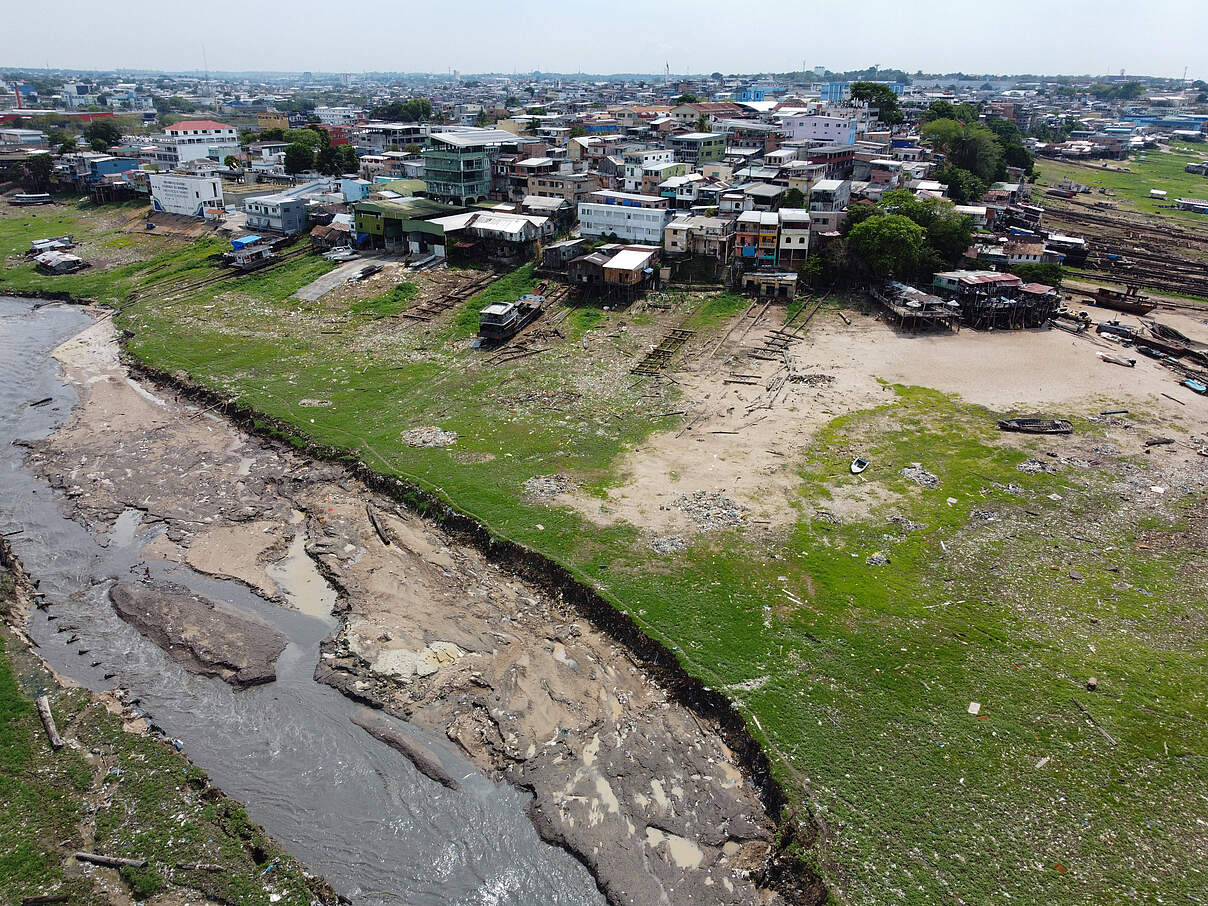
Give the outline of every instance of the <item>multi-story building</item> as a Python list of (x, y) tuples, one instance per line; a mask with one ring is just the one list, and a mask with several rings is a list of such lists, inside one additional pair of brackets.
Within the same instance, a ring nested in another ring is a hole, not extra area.
[(615, 236), (624, 241), (662, 245), (665, 227), (672, 215), (667, 198), (610, 191), (599, 191), (591, 194), (586, 201), (580, 203), (578, 207), (581, 234), (585, 236)]
[(693, 132), (669, 136), (669, 146), (675, 153), (676, 159), (695, 166), (703, 163), (722, 160), (726, 153), (726, 137), (723, 133), (705, 132)]
[(787, 140), (796, 141), (816, 141), (831, 144), (850, 145), (854, 144), (859, 125), (855, 118), (847, 116), (834, 116), (818, 114), (783, 116), (781, 123)]
[(677, 215), (665, 226), (663, 248), (670, 255), (694, 255), (713, 258), (723, 264), (729, 261), (735, 222), (728, 218), (691, 215)]
[(304, 229), (307, 223), (306, 201), (302, 198), (285, 193), (274, 194), (247, 198), (244, 202), (247, 216), (247, 226), (249, 230), (264, 230), (287, 234), (299, 232)]
[(674, 150), (666, 149), (626, 150), (622, 156), (624, 161), (624, 191), (632, 193), (638, 193), (642, 191), (642, 185), (643, 177), (647, 169), (654, 164), (669, 163), (675, 160)]
[(825, 179), (814, 184), (809, 193), (809, 207), (811, 231), (816, 234), (837, 232), (842, 225), (845, 211), (851, 197), (851, 184), (848, 180)]
[[(164, 134), (156, 143), (155, 162), (161, 165), (161, 169), (169, 169), (192, 160), (207, 158), (221, 162), (226, 156), (240, 154), (240, 142), (235, 127), (210, 120), (186, 120), (167, 127)], [(164, 162), (170, 166), (164, 167)]]
[(435, 200), (462, 205), (474, 204), (487, 198), (491, 190), (492, 176), (491, 160), (503, 144), (516, 142), (516, 136), (504, 130), (485, 128), (431, 134), (423, 154), (428, 195)]
[(358, 147), (365, 147), (380, 152), (390, 150), (401, 150), (409, 145), (422, 146), (426, 140), (427, 128), (418, 123), (370, 122), (355, 126), (350, 133), (351, 142)]
[(778, 257), (780, 219), (776, 212), (747, 211), (739, 215), (735, 225), (735, 256), (746, 265), (775, 265)]
[(547, 198), (562, 198), (577, 206), (580, 201), (587, 200), (589, 196), (600, 189), (598, 176), (588, 173), (549, 173), (528, 177), (526, 195)]
[(778, 264), (782, 266), (795, 266), (805, 261), (809, 253), (811, 226), (811, 216), (809, 210), (799, 209), (781, 208), (778, 212), (780, 227)]
[(349, 106), (317, 106), (314, 111), (321, 124), (328, 125), (351, 125), (360, 121), (363, 117), (364, 113), (361, 108)]
[(151, 203), (154, 211), (187, 216), (202, 217), (207, 208), (224, 208), (224, 200), (221, 179), (217, 177), (170, 173), (152, 173), (148, 176), (151, 188)]

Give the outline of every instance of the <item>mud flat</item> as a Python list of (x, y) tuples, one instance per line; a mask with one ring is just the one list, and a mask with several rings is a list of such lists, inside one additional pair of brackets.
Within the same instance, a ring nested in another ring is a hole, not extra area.
[[(325, 644), (315, 677), (446, 742), (448, 751), (397, 745), (421, 772), (447, 786), (458, 778), (449, 767), (460, 760), (533, 795), (527, 811), (541, 837), (579, 858), (611, 903), (778, 903), (783, 897), (757, 883), (772, 856), (773, 827), (760, 792), (714, 726), (653, 679), (637, 659), (566, 600), (518, 577), (333, 465), (319, 463), (241, 434), (227, 422), (164, 391), (148, 392), (118, 364), (112, 326), (103, 320), (55, 352), (82, 399), (65, 425), (29, 452), (34, 469), (65, 495), (76, 519), (116, 539), (129, 530), (156, 533), (143, 555), (237, 581), (305, 614), (333, 589), (338, 627)], [(231, 624), (196, 617), (204, 602), (193, 601), (189, 646), (220, 651)], [(308, 594), (271, 595), (274, 578), (303, 569), (318, 571)], [(185, 602), (128, 583), (115, 594), (144, 612), (158, 601), (182, 608)], [(161, 625), (181, 619), (160, 606)], [(265, 658), (273, 643), (265, 636), (256, 640)]]
[(163, 589), (130, 583), (116, 583), (108, 593), (117, 613), (191, 671), (206, 676), (216, 676), (239, 688), (273, 681), (275, 677), (275, 662), (286, 646), (286, 637), (266, 623), (251, 619), (223, 604), (183, 590)]

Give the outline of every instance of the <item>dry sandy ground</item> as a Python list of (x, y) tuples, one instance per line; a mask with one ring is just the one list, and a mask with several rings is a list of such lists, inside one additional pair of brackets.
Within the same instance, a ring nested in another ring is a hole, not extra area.
[[(533, 791), (532, 818), (541, 835), (578, 853), (616, 904), (773, 904), (780, 898), (751, 880), (771, 849), (772, 827), (756, 793), (716, 731), (675, 701), (582, 615), (368, 490), (341, 470), (262, 444), (211, 414), (130, 381), (117, 359), (112, 324), (104, 319), (55, 352), (82, 398), (68, 422), (29, 454), (34, 467), (67, 496), (76, 518), (101, 535), (119, 532), (133, 514), (155, 538), (143, 555), (185, 560), (199, 570), (241, 580), (264, 596), (314, 612), (334, 609), (340, 620), (315, 677), (361, 700), (372, 701), (459, 747), (483, 772)], [(384, 545), (368, 514), (374, 512), (391, 542)], [(202, 628), (222, 635), (218, 611)], [(154, 606), (157, 589), (148, 590), (145, 606)], [(196, 650), (208, 649), (210, 638), (197, 638)]]
[[(751, 358), (747, 354), (784, 320), (783, 308), (773, 307), (740, 348), (724, 348), (711, 360), (687, 351), (675, 376), (686, 396), (688, 426), (653, 435), (627, 456), (621, 465), (622, 483), (610, 490), (608, 501), (572, 492), (553, 497), (551, 504), (569, 506), (602, 525), (624, 519), (653, 536), (694, 533), (700, 527), (673, 504), (681, 495), (697, 491), (720, 492), (749, 509), (749, 521), (774, 527), (796, 520), (792, 491), (797, 485), (796, 454), (808, 446), (817, 430), (839, 415), (893, 402), (891, 383), (929, 387), (1000, 412), (1093, 415), (1105, 409), (1135, 406), (1193, 436), (1208, 432), (1208, 402), (1177, 383), (1172, 372), (1148, 358), (1124, 349), (1091, 332), (1076, 337), (1059, 329), (907, 335), (871, 316), (852, 315), (847, 323), (834, 311), (821, 312), (788, 351), (788, 359), (798, 373), (827, 375), (834, 381), (817, 385), (788, 383), (768, 408), (750, 408), (769, 398), (768, 386), (782, 365)], [(1208, 325), (1189, 315), (1162, 312), (1161, 320), (1195, 339), (1208, 340)], [(1122, 354), (1138, 360), (1134, 369), (1103, 362), (1099, 352)], [(726, 382), (732, 372), (761, 376), (757, 387)], [(1104, 320), (1104, 310), (1091, 308), (1092, 317)], [(1118, 315), (1123, 323), (1139, 324), (1136, 318)]]

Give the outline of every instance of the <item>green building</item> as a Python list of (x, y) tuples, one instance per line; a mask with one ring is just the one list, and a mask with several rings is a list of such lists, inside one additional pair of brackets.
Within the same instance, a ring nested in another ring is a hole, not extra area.
[(488, 199), (492, 178), (491, 164), (501, 145), (517, 142), (517, 136), (503, 130), (486, 128), (434, 133), (429, 136), (428, 145), (422, 152), (425, 168), (424, 179), (429, 197), (439, 201), (462, 205), (469, 205)]
[(686, 162), (694, 166), (704, 163), (723, 160), (726, 152), (726, 136), (721, 133), (694, 132), (670, 136), (669, 147), (674, 151), (677, 160)]

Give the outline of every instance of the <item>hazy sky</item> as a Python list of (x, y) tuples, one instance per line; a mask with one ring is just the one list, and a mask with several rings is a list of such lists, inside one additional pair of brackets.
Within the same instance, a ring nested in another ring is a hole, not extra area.
[(996, 0), (930, 0), (926, 3), (875, 0), (841, 3), (806, 0), (609, 0), (603, 3), (548, 0), (353, 1), (333, 4), (327, 0), (255, 0), (247, 5), (128, 1), (118, 11), (99, 9), (92, 0), (60, 0), (50, 8), (37, 3), (12, 3), (3, 15), (6, 33), (23, 39), (6, 41), (1, 61), (14, 67), (202, 69), (204, 53), (210, 70), (506, 72), (661, 72), (666, 61), (673, 73), (786, 71), (822, 65), (838, 71), (875, 65), (913, 70), (1015, 73), (1128, 73), (1170, 76), (1208, 77), (1208, 4), (1200, 0)]

